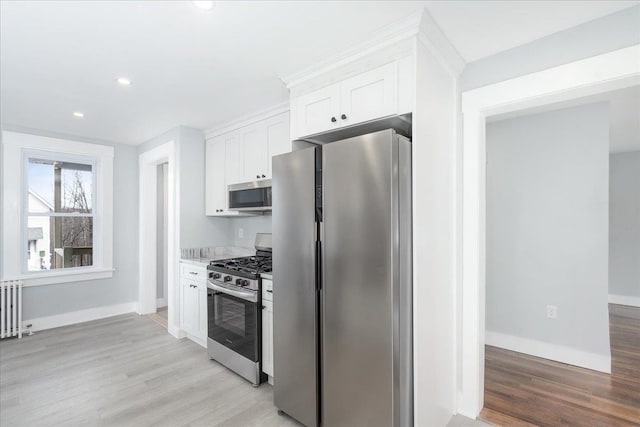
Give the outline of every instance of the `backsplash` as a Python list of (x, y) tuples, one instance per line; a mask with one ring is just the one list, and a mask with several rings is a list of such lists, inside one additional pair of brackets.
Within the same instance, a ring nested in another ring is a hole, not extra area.
[(181, 248), (181, 258), (186, 259), (220, 259), (246, 256), (250, 256), (255, 253), (255, 249), (253, 248), (237, 246), (218, 246), (214, 247), (186, 248)]
[[(232, 218), (228, 221), (230, 225), (229, 229), (230, 237), (229, 243), (234, 246), (247, 247), (254, 248), (256, 233), (272, 233), (272, 216), (267, 214), (253, 217), (246, 217)], [(242, 237), (238, 234), (242, 228)]]

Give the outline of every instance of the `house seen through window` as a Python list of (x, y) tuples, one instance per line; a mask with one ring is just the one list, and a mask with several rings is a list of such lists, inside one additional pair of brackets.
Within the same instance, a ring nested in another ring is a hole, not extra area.
[(94, 167), (90, 160), (85, 163), (79, 162), (28, 157), (27, 162), (27, 199), (26, 228), (25, 232), (27, 264), (28, 271), (52, 270), (57, 269), (89, 266), (93, 266), (94, 246), (94, 187), (93, 183)]

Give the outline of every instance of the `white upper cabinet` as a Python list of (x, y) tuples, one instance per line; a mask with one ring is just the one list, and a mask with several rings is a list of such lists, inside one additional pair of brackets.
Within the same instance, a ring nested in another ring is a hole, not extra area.
[(273, 156), (291, 151), (289, 112), (284, 112), (246, 125), (207, 140), (206, 169), (206, 214), (213, 216), (226, 216), (253, 215), (249, 213), (228, 210), (228, 185), (271, 178), (271, 160)]
[(206, 142), (206, 171), (205, 194), (206, 194), (205, 207), (206, 215), (216, 215), (226, 210), (226, 201), (227, 195), (225, 177), (225, 154), (226, 143), (223, 137), (216, 137)]
[(295, 98), (293, 109), (298, 135), (308, 135), (336, 128), (340, 126), (340, 84), (335, 84)]
[(224, 166), (225, 170), (225, 179), (226, 183), (225, 190), (226, 192), (226, 186), (245, 181), (244, 176), (243, 151), (242, 140), (243, 135), (239, 132), (234, 132), (223, 136), (225, 143), (226, 153)]
[(266, 125), (268, 153), (268, 161), (267, 178), (272, 178), (272, 158), (280, 154), (290, 152), (292, 148), (290, 137), (290, 126), (289, 113), (283, 115), (279, 115), (267, 120)]
[(292, 98), (293, 139), (306, 136), (395, 114), (407, 113), (411, 111), (410, 101), (413, 90), (412, 79), (412, 62), (410, 58), (402, 59), (345, 79), (339, 82), (312, 92)]
[(254, 181), (266, 178), (268, 171), (268, 166), (270, 162), (268, 155), (267, 130), (265, 126), (252, 126), (242, 132), (243, 146), (243, 162), (244, 172), (242, 182)]
[(342, 126), (366, 121), (394, 114), (398, 112), (398, 67), (395, 62), (387, 65), (356, 76), (345, 80), (341, 84), (341, 97), (340, 118)]
[(227, 210), (228, 200), (228, 195), (227, 186), (231, 183), (242, 182), (243, 164), (242, 148), (238, 133), (229, 133), (207, 140), (206, 145), (206, 162), (205, 205), (205, 214), (211, 216), (245, 216), (251, 214)]

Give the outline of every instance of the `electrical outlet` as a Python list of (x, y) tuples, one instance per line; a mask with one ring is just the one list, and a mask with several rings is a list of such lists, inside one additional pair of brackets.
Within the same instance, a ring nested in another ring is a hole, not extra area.
[(243, 228), (239, 228), (238, 231), (238, 238), (243, 238), (244, 236), (244, 232)]
[(547, 305), (547, 317), (551, 319), (556, 319), (557, 317), (557, 313), (558, 309), (557, 306), (553, 305)]

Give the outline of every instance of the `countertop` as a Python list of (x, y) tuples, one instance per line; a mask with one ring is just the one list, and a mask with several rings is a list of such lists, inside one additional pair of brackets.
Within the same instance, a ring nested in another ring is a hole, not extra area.
[(265, 279), (272, 280), (273, 280), (273, 276), (272, 273), (261, 273), (261, 277)]
[(181, 257), (180, 262), (187, 264), (197, 265), (198, 266), (205, 267), (209, 265), (210, 261), (212, 261), (215, 259), (207, 258), (182, 258)]

